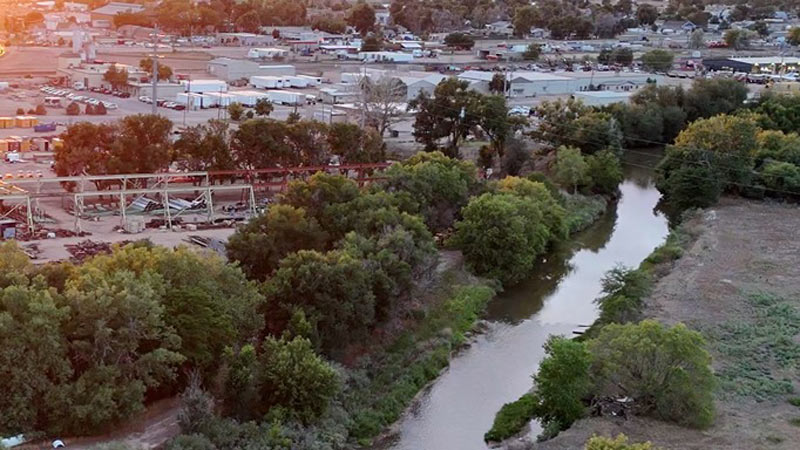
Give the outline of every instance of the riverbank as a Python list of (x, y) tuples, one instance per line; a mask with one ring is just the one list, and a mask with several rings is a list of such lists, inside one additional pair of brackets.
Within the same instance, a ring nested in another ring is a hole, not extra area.
[(795, 448), (800, 438), (800, 410), (797, 392), (800, 382), (800, 267), (797, 263), (800, 252), (797, 231), (800, 226), (800, 209), (793, 205), (726, 199), (717, 207), (708, 209), (687, 224), (697, 236), (674, 264), (654, 269), (661, 277), (645, 300), (643, 316), (668, 324), (682, 323), (702, 333), (708, 344), (718, 385), (715, 394), (716, 417), (713, 425), (707, 430), (693, 430), (650, 419), (587, 418), (579, 421), (552, 440), (523, 447), (550, 450), (580, 448), (593, 433), (611, 436), (624, 432), (634, 442), (650, 441), (657, 447), (668, 449), (690, 449)]
[[(603, 273), (618, 264), (638, 265), (667, 235), (666, 219), (653, 211), (660, 196), (647, 179), (636, 177), (622, 182), (619, 200), (611, 204), (602, 216), (587, 229), (558, 244), (544, 256), (529, 279), (500, 293), (489, 303), (485, 317), (489, 325), (486, 332), (475, 337), (474, 342), (450, 361), (448, 369), (424, 391), (395, 426), (397, 434), (393, 440), (378, 448), (401, 450), (438, 450), (442, 449), (483, 450), (487, 448), (483, 438), (500, 406), (528, 391), (531, 383), (530, 378), (544, 354), (542, 344), (550, 334), (568, 334), (582, 324), (591, 323), (597, 316), (597, 308), (591, 301), (600, 292)], [(535, 429), (530, 431), (534, 436), (540, 431)]]
[[(447, 368), (455, 350), (462, 349), (468, 344), (467, 339), (483, 331), (479, 321), (489, 302), (496, 294), (496, 286), (490, 281), (480, 279), (466, 272), (458, 252), (442, 252), (443, 257), (431, 288), (416, 304), (428, 306), (429, 310), (418, 309), (419, 319), (416, 323), (407, 323), (408, 327), (385, 351), (377, 353), (359, 365), (368, 369), (362, 374), (370, 381), (364, 385), (352, 385), (343, 403), (346, 410), (353, 411), (350, 434), (360, 445), (367, 445), (377, 436), (377, 447), (389, 445), (399, 430), (393, 425), (409, 405)], [(574, 239), (574, 233), (586, 228), (599, 219), (608, 209), (608, 201), (600, 196), (567, 195), (564, 200), (569, 229), (573, 232), (569, 239)]]

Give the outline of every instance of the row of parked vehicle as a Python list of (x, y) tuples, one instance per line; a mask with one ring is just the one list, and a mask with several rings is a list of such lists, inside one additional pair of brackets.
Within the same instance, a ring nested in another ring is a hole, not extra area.
[(114, 90), (109, 89), (105, 88), (93, 87), (89, 89), (91, 92), (100, 93), (108, 95), (112, 95), (121, 98), (127, 98), (132, 97), (130, 93)]
[[(175, 102), (162, 99), (158, 99), (156, 102), (157, 106), (175, 110), (178, 111), (184, 110), (186, 107), (185, 105)], [(152, 104), (153, 102), (152, 98), (148, 96), (141, 96), (137, 99), (140, 101), (148, 104)]]
[[(57, 97), (62, 97), (68, 100), (89, 105), (98, 106), (101, 104), (108, 110), (119, 108), (116, 103), (106, 101), (70, 92), (69, 90), (46, 86), (41, 88), (40, 91), (46, 94)], [(50, 106), (60, 106), (56, 102), (48, 101), (46, 97), (45, 105)]]

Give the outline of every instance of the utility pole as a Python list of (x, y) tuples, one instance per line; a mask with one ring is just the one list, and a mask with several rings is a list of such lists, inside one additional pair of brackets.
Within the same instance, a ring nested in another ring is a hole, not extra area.
[(153, 73), (152, 76), (152, 114), (157, 116), (158, 112), (158, 99), (157, 95), (158, 73), (158, 56), (157, 52), (158, 48), (158, 25), (156, 25), (154, 31), (154, 41), (152, 61), (153, 61), (152, 66)]

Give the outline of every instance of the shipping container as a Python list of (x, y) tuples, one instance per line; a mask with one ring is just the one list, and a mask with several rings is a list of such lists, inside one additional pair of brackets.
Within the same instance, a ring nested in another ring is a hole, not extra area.
[(32, 127), (31, 121), (29, 116), (16, 116), (15, 121), (15, 126), (21, 128), (28, 128)]
[(251, 107), (255, 106), (259, 99), (265, 99), (270, 100), (269, 93), (249, 90), (247, 91), (234, 91), (230, 93), (235, 97), (235, 101), (243, 105)]
[(218, 92), (228, 92), (228, 85), (225, 81), (206, 79), (207, 80), (202, 80), (182, 81), (181, 83), (184, 85), (187, 92), (195, 93)]
[(292, 105), (302, 105), (305, 101), (305, 94), (295, 92), (278, 90), (276, 91), (268, 91), (269, 98), (270, 102), (275, 104)]
[(314, 86), (314, 87), (318, 86), (322, 84), (322, 78), (320, 77), (304, 75), (297, 75), (298, 78), (305, 79), (308, 83), (309, 86)]
[(296, 88), (305, 88), (309, 86), (309, 81), (301, 77), (291, 76), (286, 77), (286, 78), (289, 84), (289, 87)]
[(0, 128), (14, 128), (16, 125), (16, 121), (14, 117), (0, 117)]
[(286, 87), (284, 78), (277, 76), (251, 76), (250, 79), (250, 84), (254, 87), (260, 89), (278, 89)]

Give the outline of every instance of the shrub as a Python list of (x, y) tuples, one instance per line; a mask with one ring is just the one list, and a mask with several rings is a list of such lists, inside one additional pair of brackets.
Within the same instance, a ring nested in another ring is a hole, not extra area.
[(47, 113), (45, 106), (40, 104), (36, 106), (35, 113), (37, 115), (46, 115)]
[(604, 295), (595, 300), (600, 306), (601, 314), (598, 320), (602, 323), (623, 323), (635, 320), (641, 310), (644, 297), (649, 294), (651, 283), (646, 271), (629, 269), (622, 266), (618, 266), (607, 272), (602, 282)]
[(670, 328), (652, 320), (646, 320), (636, 324), (609, 324), (602, 328), (596, 338), (587, 342), (593, 358), (591, 371), (597, 396), (632, 397), (639, 412), (661, 419), (696, 428), (704, 428), (712, 424), (714, 412), (712, 391), (716, 383), (710, 366), (711, 357), (704, 348), (705, 342), (700, 333), (687, 329), (682, 323)]
[(589, 185), (591, 190), (600, 194), (611, 194), (616, 192), (619, 184), (623, 179), (623, 173), (619, 158), (611, 150), (602, 150), (585, 158), (587, 167), (586, 170), (587, 177), (591, 180)]
[(770, 161), (765, 164), (760, 173), (761, 180), (766, 188), (773, 190), (772, 195), (783, 196), (790, 193), (795, 194), (800, 194), (800, 168), (792, 163), (784, 162)]
[(586, 182), (588, 166), (579, 148), (562, 146), (557, 151), (554, 169), (555, 179), (564, 187), (572, 188), (573, 193), (577, 192), (578, 186)]
[(277, 406), (285, 408), (291, 418), (307, 423), (320, 416), (327, 408), (330, 401), (339, 389), (339, 377), (335, 370), (319, 356), (315, 352), (311, 343), (307, 338), (296, 337), (291, 340), (268, 338), (264, 341), (259, 359), (259, 367), (255, 381), (259, 395), (259, 410)]
[(484, 436), (484, 440), (488, 442), (493, 441), (502, 441), (518, 433), (534, 416), (536, 411), (537, 405), (536, 397), (529, 393), (524, 395), (514, 402), (506, 403), (496, 415), (491, 429)]
[(487, 193), (471, 200), (462, 212), (463, 220), (456, 223), (452, 243), (461, 249), (469, 266), (478, 274), (495, 278), (506, 284), (516, 283), (529, 275), (535, 264), (537, 256), (543, 252), (551, 238), (551, 233), (544, 219), (542, 204), (516, 195), (501, 193), (497, 194)]
[(19, 115), (24, 115), (25, 113), (25, 112), (24, 108), (17, 108), (16, 110), (16, 114)]
[(264, 213), (254, 218), (234, 233), (228, 241), (227, 250), (229, 258), (239, 262), (244, 272), (251, 278), (264, 280), (278, 267), (280, 260), (290, 253), (304, 249), (322, 249), (327, 240), (327, 235), (314, 217), (309, 217), (305, 210), (288, 205), (278, 204), (271, 207)]
[(71, 102), (66, 108), (66, 114), (72, 116), (79, 115), (81, 111), (80, 112), (80, 107), (78, 103), (74, 102)]
[(544, 426), (556, 427), (560, 430), (566, 429), (576, 420), (582, 417), (587, 412), (583, 400), (591, 393), (591, 384), (589, 373), (592, 356), (584, 343), (551, 335), (544, 347), (546, 355), (542, 361), (537, 372), (533, 377), (535, 388), (534, 395), (536, 399), (535, 415), (542, 421)]

